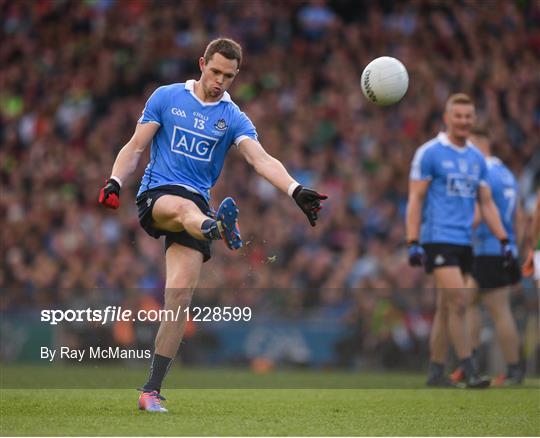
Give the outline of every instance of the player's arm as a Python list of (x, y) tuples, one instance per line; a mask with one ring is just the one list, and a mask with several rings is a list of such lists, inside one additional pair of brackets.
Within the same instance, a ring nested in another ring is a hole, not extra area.
[(426, 179), (424, 180), (409, 180), (409, 191), (406, 215), (406, 236), (409, 255), (409, 263), (413, 266), (421, 266), (424, 262), (425, 254), (419, 243), (420, 229), (422, 216), (422, 212), (425, 196), (432, 180)]
[(478, 203), (475, 203), (474, 215), (473, 220), (473, 228), (479, 227), (478, 226), (482, 220), (482, 218), (480, 210)]
[(499, 212), (493, 200), (490, 187), (484, 183), (479, 186), (478, 197), (478, 204), (482, 218), (494, 235), (501, 241), (507, 239), (507, 235), (501, 220)]
[(423, 248), (419, 243), (423, 206), (425, 198), (432, 180), (436, 174), (435, 165), (435, 157), (433, 151), (422, 147), (416, 150), (411, 165), (409, 180), (409, 189), (406, 216), (406, 236), (408, 251), (409, 264), (412, 266), (419, 266), (424, 264), (425, 260), (425, 253)]
[(509, 241), (508, 237), (501, 220), (499, 212), (493, 200), (490, 187), (486, 184), (480, 184), (478, 192), (478, 202), (480, 211), (484, 221), (495, 236), (495, 237), (499, 239), (501, 243), (501, 253), (506, 260), (507, 266), (510, 266), (512, 262), (515, 258), (512, 246)]
[(431, 181), (429, 180), (409, 180), (409, 188), (408, 201), (406, 215), (406, 230), (407, 242), (419, 241), (419, 238), (423, 204), (425, 197)]
[(527, 237), (530, 238), (530, 249), (528, 250), (527, 257), (523, 265), (522, 269), (524, 276), (529, 276), (533, 275), (534, 271), (534, 250), (537, 244), (538, 239), (540, 239), (540, 188), (537, 192), (536, 204), (532, 219), (531, 230), (531, 235)]
[(516, 245), (520, 248), (524, 242), (525, 234), (525, 217), (521, 203), (518, 198), (516, 207), (514, 225), (513, 223), (514, 229), (514, 233), (516, 237)]
[(320, 194), (313, 190), (305, 188), (293, 179), (289, 174), (281, 162), (266, 152), (260, 143), (250, 138), (244, 138), (238, 145), (238, 149), (246, 160), (255, 170), (260, 175), (281, 191), (291, 196), (306, 215), (311, 225), (315, 227), (315, 223), (318, 218), (318, 212), (321, 208), (320, 201), (326, 199), (328, 196)]
[(132, 137), (119, 152), (114, 163), (110, 178), (106, 181), (106, 185), (100, 190), (99, 198), (99, 202), (106, 207), (115, 209), (119, 207), (119, 195), (122, 184), (135, 170), (139, 162), (141, 156), (157, 131), (161, 125), (154, 123), (138, 123)]
[(534, 248), (536, 247), (538, 239), (540, 239), (540, 189), (538, 189), (536, 199), (536, 203), (535, 210), (532, 222), (532, 237), (531, 241), (532, 245), (531, 247)]
[(281, 162), (266, 152), (260, 143), (250, 138), (246, 138), (239, 143), (238, 149), (249, 164), (254, 167), (255, 171), (269, 181), (273, 185), (286, 194), (291, 184), (298, 184), (289, 174)]

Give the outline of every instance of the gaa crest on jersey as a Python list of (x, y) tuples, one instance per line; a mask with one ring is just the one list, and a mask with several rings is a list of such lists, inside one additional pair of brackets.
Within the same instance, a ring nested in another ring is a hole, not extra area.
[(229, 127), (224, 119), (220, 119), (214, 124), (214, 128), (218, 129), (216, 130), (223, 131), (225, 130)]
[(443, 160), (442, 163), (442, 167), (448, 169), (454, 168), (454, 165), (453, 161), (449, 160)]

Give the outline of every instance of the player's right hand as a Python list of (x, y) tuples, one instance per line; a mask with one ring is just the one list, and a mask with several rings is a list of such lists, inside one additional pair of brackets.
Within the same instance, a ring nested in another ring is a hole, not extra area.
[(119, 208), (120, 203), (119, 198), (121, 185), (115, 180), (111, 178), (106, 180), (105, 186), (100, 190), (98, 202), (108, 208), (115, 209)]
[(504, 259), (504, 264), (505, 268), (509, 268), (514, 263), (516, 258), (514, 254), (512, 245), (508, 239), (503, 239), (500, 241), (501, 245), (501, 254)]
[(411, 266), (423, 266), (425, 263), (426, 255), (424, 250), (417, 240), (412, 241), (408, 242), (408, 261)]

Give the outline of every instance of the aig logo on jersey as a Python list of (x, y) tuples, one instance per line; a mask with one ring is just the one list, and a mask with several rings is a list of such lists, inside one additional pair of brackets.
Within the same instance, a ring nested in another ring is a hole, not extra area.
[(455, 196), (471, 198), (476, 198), (476, 180), (471, 176), (464, 175), (460, 174), (447, 174), (447, 196)]
[(184, 155), (190, 158), (202, 161), (211, 161), (213, 151), (219, 139), (207, 136), (197, 132), (194, 132), (175, 125), (171, 142), (171, 150), (176, 153)]

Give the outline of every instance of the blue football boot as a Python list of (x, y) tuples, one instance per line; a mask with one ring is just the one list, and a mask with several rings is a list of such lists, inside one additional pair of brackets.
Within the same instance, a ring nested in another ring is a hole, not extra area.
[(216, 216), (219, 231), (222, 238), (229, 249), (233, 250), (238, 249), (243, 246), (243, 242), (240, 233), (238, 222), (238, 218), (239, 210), (234, 201), (231, 197), (226, 197), (221, 203), (218, 209)]

